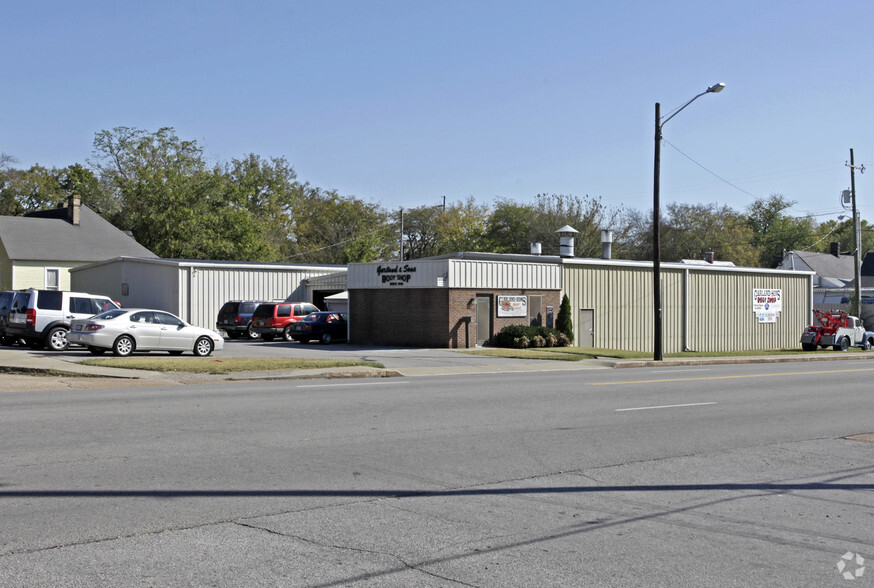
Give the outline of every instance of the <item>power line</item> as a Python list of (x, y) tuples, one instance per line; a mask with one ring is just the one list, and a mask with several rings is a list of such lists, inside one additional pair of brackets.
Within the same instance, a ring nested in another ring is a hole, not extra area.
[(666, 140), (662, 138), (665, 143), (708, 173), (712, 175), (724, 183), (749, 196), (755, 198), (759, 198), (760, 196), (751, 193), (745, 190), (723, 178), (694, 159)]

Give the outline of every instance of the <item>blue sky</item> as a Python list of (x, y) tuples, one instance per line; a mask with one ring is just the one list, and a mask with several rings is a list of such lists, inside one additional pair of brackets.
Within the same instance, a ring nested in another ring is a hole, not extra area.
[[(16, 157), (20, 168), (36, 164), (61, 167), (90, 159), (94, 133), (122, 125), (150, 131), (172, 126), (181, 138), (198, 140), (212, 161), (223, 162), (252, 153), (286, 158), (303, 181), (397, 209), (473, 198), (488, 205), (498, 196), (529, 202), (538, 193), (601, 197), (607, 206), (649, 210), (652, 205), (654, 103), (667, 113), (717, 81), (727, 84), (723, 93), (703, 96), (664, 126), (661, 202), (720, 203), (742, 210), (757, 197), (778, 193), (798, 202), (792, 212), (827, 220), (840, 214), (839, 194), (850, 185), (849, 150), (853, 147), (857, 164), (874, 163), (874, 1), (768, 1), (438, 1), (251, 1), (53, 2), (35, 0), (6, 5), (0, 47), (4, 90), (0, 95), (0, 151)], [(874, 171), (855, 177), (862, 218), (874, 220)]]

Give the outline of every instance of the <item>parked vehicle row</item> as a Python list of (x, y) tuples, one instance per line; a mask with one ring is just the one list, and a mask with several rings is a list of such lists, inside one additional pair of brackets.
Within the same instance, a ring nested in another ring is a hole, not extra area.
[(169, 312), (153, 309), (125, 309), (106, 296), (57, 290), (29, 289), (0, 292), (0, 342), (9, 345), (20, 342), (34, 349), (66, 350), (70, 344), (82, 345), (96, 356), (110, 351), (118, 356), (126, 356), (136, 351), (166, 351), (177, 355), (190, 350), (196, 355), (208, 355), (223, 348), (224, 340), (217, 330), (224, 330), (231, 339), (243, 337), (272, 341), (278, 337), (286, 341), (308, 342), (316, 339), (326, 344), (347, 339), (347, 313), (321, 311), (313, 304), (306, 302), (271, 302), (259, 300), (236, 300), (225, 303), (219, 311), (215, 331), (192, 326)]
[(48, 348), (54, 351), (65, 351), (71, 343), (86, 346), (91, 353), (98, 355), (111, 350), (115, 355), (126, 356), (136, 351), (164, 350), (177, 355), (189, 350), (200, 357), (223, 348), (224, 340), (218, 332), (193, 326), (168, 312), (150, 309), (122, 309), (120, 305), (106, 296), (56, 290), (29, 289), (18, 291), (5, 291), (0, 294), (0, 341), (7, 345), (20, 341), (34, 349)]
[(348, 319), (346, 313), (333, 311), (322, 311), (311, 303), (290, 301), (274, 302), (254, 300), (233, 300), (225, 303), (218, 314), (216, 327), (227, 332), (229, 338), (234, 339), (244, 335), (254, 339), (260, 338), (269, 342), (280, 337), (286, 341), (306, 342), (317, 339), (323, 343), (347, 340), (347, 331)]

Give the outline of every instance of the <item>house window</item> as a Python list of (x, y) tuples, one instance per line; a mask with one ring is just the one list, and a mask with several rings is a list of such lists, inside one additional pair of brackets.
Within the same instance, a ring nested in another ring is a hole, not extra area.
[(57, 268), (46, 268), (45, 273), (45, 289), (50, 290), (60, 290), (60, 270)]

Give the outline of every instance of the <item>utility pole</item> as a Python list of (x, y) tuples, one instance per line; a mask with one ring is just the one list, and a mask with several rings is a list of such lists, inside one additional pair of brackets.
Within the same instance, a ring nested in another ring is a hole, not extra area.
[(403, 231), (404, 219), (404, 210), (401, 206), (399, 215), (400, 221), (399, 244), (399, 261), (403, 261), (404, 255)]
[(861, 249), (862, 245), (860, 220), (858, 216), (854, 174), (855, 170), (859, 169), (862, 174), (864, 171), (864, 165), (856, 166), (854, 163), (854, 153), (852, 147), (850, 150), (850, 161), (846, 166), (850, 168), (851, 176), (851, 190), (855, 253), (854, 264), (854, 270), (855, 286), (854, 291), (855, 305), (855, 316), (861, 318), (861, 311), (862, 307), (861, 296)]

